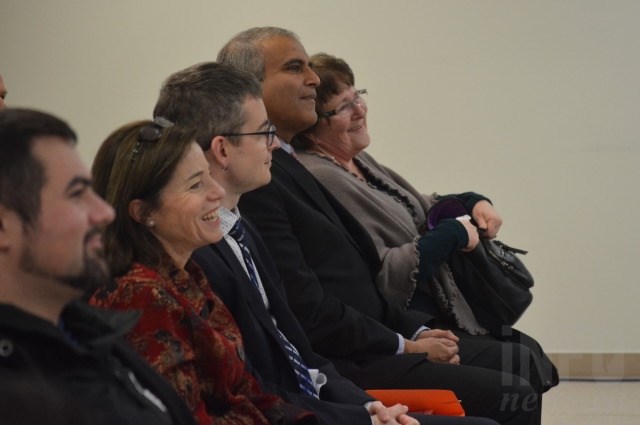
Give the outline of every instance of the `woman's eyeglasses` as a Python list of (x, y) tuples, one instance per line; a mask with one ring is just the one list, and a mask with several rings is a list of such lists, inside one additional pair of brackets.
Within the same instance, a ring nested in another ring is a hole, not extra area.
[(267, 131), (256, 132), (242, 133), (229, 133), (221, 134), (221, 136), (230, 137), (234, 137), (254, 135), (262, 135), (267, 136), (266, 140), (266, 144), (267, 148), (271, 148), (275, 140), (276, 132), (276, 128), (274, 124), (269, 124)]
[(163, 117), (155, 117), (152, 124), (148, 124), (141, 128), (139, 132), (137, 141), (134, 147), (132, 154), (132, 162), (135, 161), (140, 151), (142, 142), (155, 142), (160, 139), (163, 129), (168, 128), (173, 126), (173, 123), (167, 119)]
[(355, 92), (354, 99), (341, 105), (335, 109), (330, 111), (318, 113), (318, 117), (323, 117), (327, 118), (333, 116), (340, 115), (344, 115), (354, 110), (356, 104), (361, 107), (366, 107), (366, 96), (368, 93), (366, 89), (360, 89)]

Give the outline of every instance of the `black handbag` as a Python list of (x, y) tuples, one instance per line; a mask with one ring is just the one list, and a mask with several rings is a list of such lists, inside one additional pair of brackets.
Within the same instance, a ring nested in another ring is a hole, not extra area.
[(492, 331), (500, 332), (503, 325), (513, 325), (522, 315), (532, 302), (533, 296), (530, 290), (534, 283), (533, 278), (525, 266), (515, 254), (526, 254), (526, 251), (512, 248), (497, 240), (481, 239), (480, 243), (471, 251), (466, 253), (460, 252), (455, 253), (449, 261), (455, 282), (469, 304), (481, 325)]
[[(527, 254), (522, 250), (513, 248), (497, 240), (481, 239), (479, 244), (470, 252), (457, 251), (448, 261), (456, 284), (473, 311), (480, 324), (492, 333), (503, 333), (504, 325), (511, 326), (517, 321), (532, 302), (533, 296), (530, 290), (534, 283), (533, 277), (516, 254)], [(440, 219), (457, 217), (468, 213), (463, 203), (455, 198), (444, 198), (433, 206), (429, 212), (428, 221), (429, 228), (433, 228)]]

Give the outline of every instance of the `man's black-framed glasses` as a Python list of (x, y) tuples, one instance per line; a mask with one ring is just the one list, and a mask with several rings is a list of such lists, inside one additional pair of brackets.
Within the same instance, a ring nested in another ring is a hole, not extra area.
[(340, 115), (344, 115), (354, 110), (356, 104), (361, 107), (366, 107), (366, 97), (368, 93), (367, 89), (356, 90), (354, 99), (341, 105), (335, 109), (330, 111), (318, 113), (318, 116), (327, 118), (333, 116)]
[(262, 135), (267, 136), (266, 140), (266, 144), (267, 148), (272, 147), (275, 141), (276, 132), (276, 128), (274, 124), (269, 123), (268, 130), (259, 132), (237, 133), (227, 133), (221, 134), (221, 136), (230, 137), (234, 137), (254, 135)]
[(132, 153), (132, 162), (136, 160), (141, 148), (141, 143), (154, 142), (158, 141), (161, 138), (163, 129), (168, 128), (173, 126), (173, 122), (163, 117), (159, 116), (154, 118), (153, 123), (143, 126), (139, 131), (138, 137)]

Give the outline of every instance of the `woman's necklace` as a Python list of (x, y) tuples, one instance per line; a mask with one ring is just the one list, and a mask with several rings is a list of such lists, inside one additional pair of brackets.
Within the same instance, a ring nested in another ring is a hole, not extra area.
[(353, 167), (351, 168), (340, 162), (332, 155), (326, 152), (323, 148), (316, 144), (313, 149), (308, 151), (308, 152), (332, 161), (336, 165), (342, 168), (346, 171), (350, 173), (362, 181), (366, 181), (365, 176), (354, 161), (352, 161)]
[(360, 172), (355, 173), (339, 162), (331, 155), (316, 145), (314, 150), (308, 150), (307, 152), (318, 156), (333, 163), (358, 179), (364, 182), (370, 187), (387, 195), (406, 208), (421, 235), (424, 233), (424, 224), (420, 223), (415, 206), (407, 196), (403, 194), (397, 189), (391, 186), (382, 179), (377, 176), (357, 158), (353, 158), (354, 167)]
[(337, 162), (334, 156), (326, 152), (323, 148), (316, 144), (315, 144), (313, 148), (310, 152), (318, 154), (320, 154), (323, 156), (330, 158), (332, 161)]

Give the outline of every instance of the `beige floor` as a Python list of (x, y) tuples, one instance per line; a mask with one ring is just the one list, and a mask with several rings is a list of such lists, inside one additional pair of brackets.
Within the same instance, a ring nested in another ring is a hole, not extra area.
[(546, 393), (543, 399), (543, 425), (640, 425), (640, 381), (607, 382), (603, 381), (561, 381), (559, 386)]

